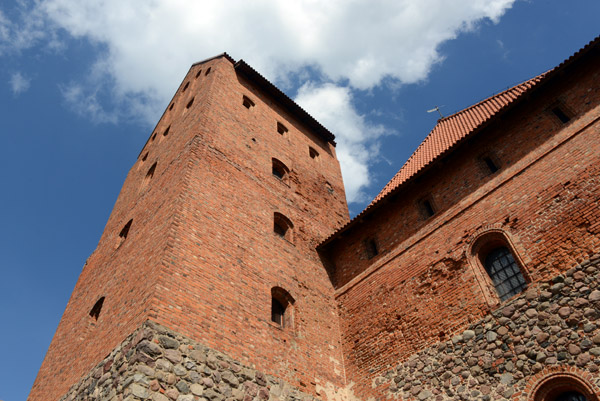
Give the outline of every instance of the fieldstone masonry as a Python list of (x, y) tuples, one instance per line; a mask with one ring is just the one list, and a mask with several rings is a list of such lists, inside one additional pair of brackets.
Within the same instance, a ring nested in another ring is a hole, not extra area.
[[(548, 282), (534, 284), (523, 294), (513, 299), (460, 334), (415, 354), (382, 377), (375, 379), (373, 385), (391, 398), (407, 400), (528, 400), (527, 390), (533, 376), (545, 369), (560, 367), (583, 374), (598, 372), (600, 365), (600, 291), (598, 287), (600, 279), (600, 254)], [(596, 373), (594, 386), (600, 385), (600, 377)]]
[(164, 401), (263, 401), (269, 400), (304, 401), (314, 401), (314, 397), (301, 391), (279, 379), (243, 365), (223, 354), (199, 344), (151, 321), (148, 321), (132, 334), (63, 396), (60, 401), (96, 400), (101, 401), (128, 401), (141, 400)]

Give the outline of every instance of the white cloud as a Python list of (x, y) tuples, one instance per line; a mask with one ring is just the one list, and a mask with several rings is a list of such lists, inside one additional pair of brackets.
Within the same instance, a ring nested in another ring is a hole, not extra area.
[(18, 95), (28, 90), (30, 86), (31, 80), (27, 78), (19, 72), (16, 72), (11, 75), (9, 82), (12, 91), (14, 95)]
[(370, 184), (371, 176), (369, 170), (370, 161), (375, 159), (379, 151), (376, 139), (387, 131), (382, 125), (374, 125), (369, 123), (364, 116), (359, 114), (352, 105), (352, 95), (349, 87), (341, 87), (330, 83), (319, 85), (309, 82), (301, 87), (295, 100), (302, 107), (327, 127), (336, 135), (337, 147), (337, 155), (342, 169), (347, 198), (349, 202), (360, 202), (366, 200), (366, 195), (361, 191)]
[[(312, 71), (312, 79), (320, 82), (321, 86), (305, 86), (304, 91), (334, 88), (324, 83), (350, 87), (352, 91), (370, 89), (385, 82), (392, 86), (420, 81), (426, 78), (432, 67), (444, 58), (437, 50), (440, 44), (476, 27), (482, 20), (497, 21), (515, 0), (297, 0), (293, 1), (275, 0), (153, 0), (149, 1), (107, 0), (36, 0), (31, 3), (21, 0), (21, 22), (12, 23), (0, 13), (0, 52), (29, 47), (41, 42), (49, 49), (61, 48), (60, 36), (87, 39), (101, 49), (88, 77), (77, 85), (88, 85), (79, 92), (66, 90), (64, 95), (83, 96), (92, 115), (108, 116), (103, 110), (115, 106), (103, 106), (95, 91), (103, 85), (111, 101), (119, 104), (119, 115), (139, 113), (150, 124), (155, 122), (192, 62), (227, 51), (236, 59), (242, 58), (278, 85), (287, 85), (292, 74), (299, 78)], [(372, 135), (349, 134), (347, 130), (339, 130), (337, 134), (354, 136), (339, 141), (338, 152), (343, 163), (345, 176), (353, 176), (361, 183), (355, 193), (356, 199), (360, 198), (360, 189), (369, 184), (368, 161), (377, 145)], [(315, 113), (333, 131), (340, 122), (333, 118), (335, 108), (329, 108), (332, 114)], [(358, 116), (347, 101), (347, 113), (338, 117)]]

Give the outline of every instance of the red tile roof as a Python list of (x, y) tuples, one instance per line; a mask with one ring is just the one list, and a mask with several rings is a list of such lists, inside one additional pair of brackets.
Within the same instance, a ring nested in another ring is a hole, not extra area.
[(443, 153), (495, 115), (503, 108), (507, 106), (515, 100), (523, 93), (535, 85), (544, 77), (544, 73), (484, 100), (450, 116), (440, 119), (434, 128), (393, 178), (387, 184), (370, 204), (374, 204), (429, 164)]
[(438, 123), (400, 170), (375, 198), (364, 210), (333, 233), (319, 244), (316, 248), (322, 248), (346, 231), (363, 221), (365, 216), (381, 205), (381, 200), (396, 190), (444, 153), (448, 151), (467, 136), (477, 131), (485, 124), (521, 97), (524, 92), (528, 92), (539, 85), (543, 81), (547, 81), (575, 62), (600, 49), (600, 36), (598, 36), (577, 52), (553, 69), (480, 102), (466, 109), (438, 121)]

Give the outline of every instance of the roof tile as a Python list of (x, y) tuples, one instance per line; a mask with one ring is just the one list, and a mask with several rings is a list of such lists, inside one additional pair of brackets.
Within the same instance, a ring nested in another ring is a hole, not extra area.
[(374, 199), (371, 204), (375, 203), (418, 172), (447, 150), (515, 100), (524, 92), (535, 85), (544, 77), (544, 73), (493, 96), (450, 116), (440, 119), (434, 128), (398, 172)]

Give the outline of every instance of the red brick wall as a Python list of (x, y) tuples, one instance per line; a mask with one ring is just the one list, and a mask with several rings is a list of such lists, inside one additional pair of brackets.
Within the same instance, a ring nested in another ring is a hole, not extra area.
[[(358, 395), (372, 396), (371, 380), (381, 372), (419, 350), (451, 335), (496, 307), (499, 301), (469, 254), (470, 245), (478, 234), (493, 229), (504, 233), (523, 265), (526, 274), (533, 281), (544, 280), (581, 261), (600, 250), (600, 236), (598, 200), (600, 196), (600, 122), (598, 56), (584, 66), (566, 71), (495, 122), (405, 187), (402, 193), (390, 200), (326, 249), (335, 267), (333, 275), (336, 284), (348, 381), (358, 381)], [(558, 99), (577, 116), (564, 126), (547, 108)], [(490, 175), (479, 157), (491, 153), (502, 166), (499, 172)], [(433, 217), (425, 218), (418, 202), (425, 197), (430, 197), (437, 212)], [(374, 258), (368, 259), (364, 244), (366, 238), (376, 238), (381, 252)]]
[[(56, 399), (148, 318), (152, 319), (265, 371), (284, 378), (309, 391), (314, 391), (315, 377), (338, 384), (343, 383), (339, 338), (333, 289), (313, 247), (348, 218), (342, 181), (334, 147), (309, 133), (302, 124), (236, 75), (232, 64), (223, 57), (199, 65), (193, 66), (155, 129), (156, 137), (148, 141), (128, 175), (96, 250), (90, 257), (80, 276), (30, 394), (31, 401)], [(296, 300), (294, 330), (281, 330), (270, 322), (271, 286), (284, 287)], [(293, 241), (289, 242), (273, 234), (273, 214), (277, 210), (295, 223)], [(271, 157), (282, 160), (291, 171), (288, 186), (271, 175)], [(105, 300), (98, 322), (89, 316), (90, 309), (101, 295)], [(117, 248), (119, 232), (131, 218), (133, 222), (126, 240)], [(256, 104), (250, 111), (242, 106), (242, 94), (249, 96)], [(276, 130), (277, 120), (286, 125), (289, 131), (283, 138)], [(309, 157), (308, 145), (320, 152), (318, 161)], [(158, 165), (151, 180), (144, 178), (155, 161)], [(327, 190), (326, 181), (331, 185), (332, 193)], [(162, 136), (168, 126), (168, 136)]]

